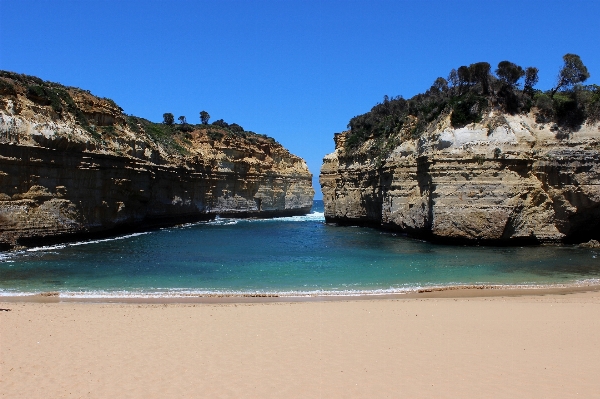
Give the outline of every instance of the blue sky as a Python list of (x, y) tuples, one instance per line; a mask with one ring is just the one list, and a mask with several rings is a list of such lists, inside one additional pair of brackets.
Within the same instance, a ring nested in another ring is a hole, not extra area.
[(212, 121), (219, 119), (240, 124), (246, 129), (272, 136), (294, 153), (306, 159), (315, 179), (316, 198), (320, 198), (318, 175), (323, 156), (333, 150), (333, 133), (344, 130), (351, 117), (366, 112), (386, 95), (408, 97), (427, 90), (437, 76), (446, 77), (451, 69), (485, 60), (495, 67), (499, 61), (508, 60), (525, 67), (534, 65), (540, 69), (539, 89), (552, 88), (565, 53), (578, 53), (591, 74), (588, 83), (600, 84), (600, 0), (528, 1), (375, 1), (242, 1), (226, 0), (216, 1), (0, 0), (0, 69), (39, 76), (43, 79), (86, 89), (99, 96), (112, 98), (128, 113), (159, 122), (165, 112), (186, 116), (189, 122), (199, 122), (199, 111), (208, 110)]

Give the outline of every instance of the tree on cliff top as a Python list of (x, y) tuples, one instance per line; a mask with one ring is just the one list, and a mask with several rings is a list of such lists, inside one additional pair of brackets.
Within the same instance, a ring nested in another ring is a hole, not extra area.
[(469, 66), (463, 66), (459, 67), (454, 77), (454, 69), (448, 79), (452, 80), (456, 79), (459, 87), (459, 93), (463, 94), (471, 89), (470, 88), (479, 84), (484, 95), (489, 94), (489, 86), (490, 64), (486, 62), (471, 63)]
[(533, 86), (535, 86), (538, 82), (538, 72), (539, 72), (538, 68), (534, 67), (528, 67), (525, 71), (525, 79), (523, 91), (527, 94), (533, 97)]
[(489, 81), (490, 71), (491, 67), (489, 63), (485, 62), (480, 62), (469, 65), (469, 71), (470, 79), (472, 84), (480, 84), (482, 89), (482, 93), (485, 95), (489, 94)]
[(203, 111), (200, 112), (200, 119), (202, 124), (207, 125), (209, 121), (210, 117), (209, 113), (203, 110)]
[(431, 86), (430, 91), (437, 93), (443, 93), (447, 92), (448, 88), (448, 83), (445, 78), (439, 77), (438, 77)]
[(505, 83), (513, 87), (517, 84), (518, 80), (522, 78), (526, 74), (522, 67), (515, 64), (509, 61), (501, 61), (498, 65), (498, 67), (495, 72), (498, 77)]
[(171, 113), (164, 113), (163, 116), (163, 123), (170, 126), (174, 124), (174, 115)]
[(578, 83), (582, 83), (590, 77), (590, 74), (578, 55), (568, 53), (563, 56), (564, 64), (559, 73), (556, 86), (551, 93), (551, 98), (553, 98), (557, 91), (562, 88), (568, 88)]

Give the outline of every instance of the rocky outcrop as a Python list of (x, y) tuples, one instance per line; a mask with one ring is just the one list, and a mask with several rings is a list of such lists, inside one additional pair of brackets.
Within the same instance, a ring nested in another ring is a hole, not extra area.
[(452, 128), (449, 117), (441, 118), (418, 139), (407, 140), (395, 147), (388, 156), (380, 157), (377, 139), (369, 139), (349, 155), (343, 148), (348, 132), (336, 135), (336, 150), (324, 158), (320, 179), (324, 200), (326, 222), (378, 226), (433, 240), (461, 243), (482, 242), (500, 244), (555, 242), (583, 242), (600, 236), (600, 130), (599, 124), (583, 125), (578, 131), (565, 132), (549, 124), (537, 124), (533, 115), (508, 115), (492, 111), (479, 123), (460, 128)]
[[(111, 100), (98, 98), (83, 90), (52, 84), (41, 85), (39, 79), (32, 82), (22, 75), (6, 74), (0, 77), (0, 181), (0, 243), (4, 248), (81, 238), (92, 235), (113, 234), (124, 231), (213, 218), (217, 215), (243, 217), (270, 217), (310, 213), (314, 191), (311, 184), (311, 175), (304, 161), (290, 153), (272, 139), (251, 133), (234, 134), (218, 127), (185, 125), (186, 129), (167, 129), (140, 119), (128, 117)], [(58, 93), (36, 96), (33, 84)]]

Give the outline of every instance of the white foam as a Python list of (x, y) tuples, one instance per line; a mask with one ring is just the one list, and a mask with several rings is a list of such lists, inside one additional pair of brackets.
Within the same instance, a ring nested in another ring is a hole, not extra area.
[(310, 214), (298, 216), (279, 217), (271, 218), (222, 218), (218, 216), (213, 220), (208, 222), (201, 222), (183, 225), (178, 227), (188, 227), (206, 224), (216, 226), (222, 226), (235, 225), (241, 222), (255, 223), (270, 222), (325, 222), (324, 212), (314, 212)]
[[(46, 252), (50, 251), (63, 249), (67, 247), (79, 246), (84, 245), (121, 240), (143, 235), (151, 233), (149, 232), (140, 232), (121, 236), (114, 237), (103, 239), (91, 240), (76, 242), (46, 246), (36, 247), (26, 249), (22, 251), (18, 251), (12, 254), (24, 253), (28, 252), (32, 253), (39, 252)], [(5, 257), (0, 257), (0, 261), (4, 260), (5, 258), (9, 258), (10, 255), (6, 254)]]
[(138, 233), (132, 233), (132, 234), (115, 237), (103, 239), (85, 241), (70, 243), (66, 245), (70, 246), (75, 246), (91, 244), (120, 240), (126, 239), (134, 237), (143, 235), (150, 234), (150, 232), (140, 232)]
[(0, 297), (13, 297), (30, 296), (35, 294), (36, 293), (28, 292), (22, 292), (4, 291), (0, 290)]
[(56, 245), (46, 246), (30, 248), (26, 249), (25, 252), (31, 252), (48, 251), (52, 250), (61, 249), (65, 248), (67, 245), (63, 244), (58, 244)]
[(273, 219), (275, 220), (290, 221), (296, 222), (313, 221), (323, 221), (325, 220), (324, 216), (324, 212), (314, 212), (306, 215), (298, 216), (284, 217), (278, 218)]
[(264, 219), (247, 219), (248, 221), (253, 222), (277, 222), (281, 221), (292, 222), (309, 222), (313, 221), (320, 222), (324, 222), (325, 220), (324, 216), (324, 212), (315, 212), (305, 215), (293, 216), (283, 217), (279, 217)]
[[(405, 294), (423, 291), (433, 291), (450, 289), (465, 288), (510, 289), (532, 289), (565, 288), (591, 286), (600, 285), (600, 279), (584, 279), (564, 284), (547, 284), (525, 283), (517, 284), (461, 283), (412, 285), (375, 289), (347, 289), (341, 288), (323, 289), (290, 290), (284, 291), (252, 290), (221, 290), (178, 288), (167, 289), (161, 288), (129, 291), (125, 290), (111, 291), (102, 290), (86, 291), (53, 291), (53, 296), (66, 299), (70, 298), (75, 299), (146, 299), (204, 297), (286, 297), (290, 298), (297, 297), (340, 297), (375, 296)], [(26, 296), (43, 294), (43, 291), (29, 292), (5, 291), (0, 288), (0, 297), (17, 296)]]
[(222, 218), (218, 216), (215, 219), (209, 222), (203, 222), (203, 224), (216, 225), (234, 225), (238, 223), (241, 219), (229, 218)]

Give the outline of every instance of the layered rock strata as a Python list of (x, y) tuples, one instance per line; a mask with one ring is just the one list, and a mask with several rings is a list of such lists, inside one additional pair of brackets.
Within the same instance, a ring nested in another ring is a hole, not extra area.
[[(110, 100), (97, 98), (82, 90), (58, 86), (68, 93), (74, 104), (67, 113), (68, 104), (61, 100), (62, 112), (27, 92), (26, 84), (5, 77), (0, 88), (0, 244), (3, 248), (82, 238), (92, 235), (112, 234), (155, 226), (209, 219), (218, 215), (241, 217), (268, 217), (305, 214), (310, 212), (314, 193), (311, 182), (311, 175), (304, 160), (291, 154), (274, 140), (254, 134), (249, 137), (221, 133), (197, 126), (168, 139), (177, 152), (152, 137), (141, 125), (132, 128), (121, 110)], [(82, 112), (89, 124), (82, 127)], [(71, 112), (75, 105), (81, 113)]]
[(326, 221), (342, 224), (356, 224), (382, 227), (433, 240), (460, 243), (483, 243), (506, 244), (554, 242), (581, 242), (600, 237), (600, 128), (598, 124), (584, 125), (576, 132), (561, 131), (557, 126), (537, 124), (533, 115), (506, 115), (492, 112), (479, 123), (460, 128), (452, 128), (449, 117), (439, 121), (420, 138), (403, 142), (386, 157), (378, 156), (378, 142), (372, 137), (350, 154), (343, 149), (349, 131), (335, 136), (336, 150), (324, 158), (320, 179), (324, 200)]

